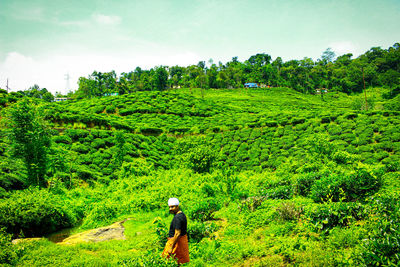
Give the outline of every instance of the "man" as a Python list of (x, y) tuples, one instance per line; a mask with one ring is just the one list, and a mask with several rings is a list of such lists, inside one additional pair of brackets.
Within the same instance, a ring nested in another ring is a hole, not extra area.
[(171, 214), (174, 214), (174, 217), (172, 221), (170, 226), (168, 240), (165, 247), (162, 255), (169, 258), (172, 254), (176, 258), (179, 264), (185, 263), (189, 262), (189, 254), (187, 232), (187, 220), (185, 214), (180, 210), (179, 205), (179, 200), (176, 198), (170, 198), (168, 201), (169, 210)]

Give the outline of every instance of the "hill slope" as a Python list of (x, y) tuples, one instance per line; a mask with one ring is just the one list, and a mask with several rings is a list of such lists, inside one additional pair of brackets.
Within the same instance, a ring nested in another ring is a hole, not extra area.
[[(18, 235), (21, 231), (27, 236), (42, 235), (54, 230), (77, 225), (82, 221), (76, 232), (101, 226), (127, 218), (137, 218), (126, 223), (127, 240), (92, 244), (84, 244), (67, 249), (45, 240), (32, 244), (17, 256), (14, 252), (19, 246), (4, 250), (8, 258), (19, 264), (43, 265), (47, 262), (75, 265), (102, 264), (119, 265), (164, 264), (159, 256), (170, 218), (166, 211), (166, 200), (174, 195), (181, 200), (184, 212), (188, 215), (192, 266), (242, 265), (246, 266), (372, 264), (394, 262), (399, 252), (398, 215), (400, 141), (399, 112), (383, 109), (385, 102), (376, 91), (370, 91), (367, 98), (375, 98), (375, 109), (367, 111), (358, 110), (361, 97), (331, 93), (321, 96), (304, 95), (286, 88), (274, 88), (266, 90), (209, 90), (203, 96), (201, 91), (138, 92), (131, 95), (78, 100), (60, 103), (41, 104), (40, 108), (52, 129), (52, 149), (50, 155), (54, 168), (49, 170), (49, 189), (11, 190), (23, 187), (25, 171), (19, 163), (9, 155), (7, 142), (1, 143), (0, 187), (4, 188), (0, 202), (0, 225), (11, 234)], [(383, 232), (390, 236), (389, 244), (381, 238)]]

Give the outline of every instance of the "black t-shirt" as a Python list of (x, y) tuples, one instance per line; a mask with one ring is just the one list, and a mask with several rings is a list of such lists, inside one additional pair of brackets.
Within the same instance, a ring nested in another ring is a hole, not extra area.
[(181, 230), (181, 236), (183, 236), (187, 234), (187, 220), (185, 215), (183, 212), (179, 212), (181, 213), (176, 214), (173, 219), (170, 226), (169, 233), (168, 237), (173, 237), (175, 233), (175, 229), (180, 230)]

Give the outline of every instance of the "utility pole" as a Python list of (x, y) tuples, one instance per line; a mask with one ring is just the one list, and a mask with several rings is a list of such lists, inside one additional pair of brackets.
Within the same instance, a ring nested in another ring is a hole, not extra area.
[(364, 71), (362, 67), (363, 82), (364, 86), (365, 105), (366, 112), (368, 109), (367, 100), (366, 91), (365, 80), (364, 75)]
[(7, 94), (9, 91), (9, 82), (7, 77), (7, 86), (6, 84)]
[(68, 72), (66, 75), (65, 73), (66, 87), (67, 92), (69, 92), (70, 83), (69, 85), (70, 76)]

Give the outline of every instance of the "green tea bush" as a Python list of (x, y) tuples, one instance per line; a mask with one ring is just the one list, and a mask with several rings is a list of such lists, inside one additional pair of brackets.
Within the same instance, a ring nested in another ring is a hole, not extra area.
[(72, 143), (72, 139), (69, 136), (65, 135), (58, 135), (56, 136), (55, 136), (51, 139), (56, 143), (70, 144)]
[(341, 164), (346, 164), (353, 161), (353, 159), (352, 155), (345, 151), (335, 151), (337, 152), (333, 153), (332, 158), (336, 163)]
[(380, 176), (375, 176), (374, 174), (363, 168), (359, 169), (352, 173), (346, 177), (344, 191), (345, 191), (347, 200), (351, 201), (361, 199), (365, 196), (370, 195), (377, 191), (382, 185), (382, 180)]
[(188, 160), (188, 164), (190, 168), (199, 173), (209, 172), (214, 161), (216, 157), (212, 150), (208, 147), (196, 147), (189, 153)]
[(2, 229), (0, 229), (0, 265), (6, 265), (4, 266), (10, 265), (10, 266), (15, 264), (18, 256), (11, 242), (12, 236), (13, 235), (9, 234)]
[(85, 130), (73, 129), (69, 129), (65, 131), (66, 135), (68, 135), (73, 141), (77, 141), (81, 138), (86, 138), (89, 133), (89, 132)]
[(374, 175), (365, 169), (357, 169), (356, 171), (350, 174), (332, 174), (322, 178), (314, 183), (311, 189), (311, 198), (316, 202), (321, 202), (329, 200), (334, 201), (338, 201), (342, 199), (349, 201), (358, 200), (377, 191), (381, 187), (382, 183), (381, 177), (374, 176)]
[(320, 180), (322, 175), (320, 173), (310, 172), (311, 173), (307, 173), (299, 175), (295, 181), (293, 185), (293, 188), (294, 194), (307, 197), (310, 193), (312, 187), (316, 180)]
[(210, 220), (214, 219), (213, 214), (213, 213), (217, 211), (221, 208), (220, 202), (219, 204), (216, 199), (212, 198), (207, 198), (198, 201), (191, 205), (188, 211), (188, 216), (193, 220), (199, 221), (202, 222)]
[(91, 143), (91, 147), (95, 149), (104, 148), (106, 148), (106, 143), (104, 139), (98, 139), (100, 138), (96, 139)]
[(320, 230), (324, 230), (339, 226), (342, 227), (347, 226), (353, 221), (362, 219), (364, 216), (364, 207), (360, 203), (352, 202), (348, 203), (340, 202), (331, 202), (329, 203), (319, 204), (315, 206), (310, 209), (306, 210), (305, 215), (316, 229)]
[(79, 166), (75, 166), (75, 172), (78, 178), (83, 180), (86, 181), (92, 180), (96, 180), (97, 176), (97, 175), (93, 170), (88, 167), (84, 165), (77, 165)]
[(293, 196), (293, 187), (290, 185), (281, 185), (279, 186), (278, 186), (263, 190), (264, 196), (268, 199), (291, 199)]
[(371, 227), (367, 238), (363, 240), (361, 253), (358, 261), (367, 266), (399, 266), (400, 262), (400, 209), (398, 200), (398, 196), (388, 195), (390, 196), (380, 196), (371, 199), (374, 203), (372, 205), (375, 209), (377, 220)]
[(0, 200), (0, 228), (4, 227), (8, 233), (12, 234), (15, 236), (21, 233), (27, 237), (44, 235), (58, 230), (64, 228), (72, 226), (76, 221), (76, 216), (70, 209), (66, 207), (61, 197), (54, 195), (46, 190), (28, 189), (29, 190), (19, 191), (13, 194), (8, 198)]
[(107, 114), (111, 114), (115, 113), (116, 109), (117, 108), (113, 105), (108, 105), (110, 106), (107, 106), (105, 110)]
[(157, 267), (161, 266), (166, 267), (177, 267), (179, 266), (176, 260), (171, 257), (171, 258), (167, 259), (160, 256), (162, 252), (158, 250), (152, 250), (148, 251), (144, 254), (138, 257), (134, 257), (130, 256), (125, 258), (126, 259), (119, 259), (117, 263), (117, 266), (136, 266)]
[(204, 238), (210, 237), (218, 228), (214, 223), (207, 223), (194, 221), (188, 224), (188, 238), (190, 243), (198, 243)]
[(154, 163), (150, 162), (143, 158), (136, 158), (131, 161), (133, 162), (125, 162), (123, 163), (119, 173), (119, 178), (135, 177), (149, 175), (154, 169)]
[(87, 146), (87, 145), (79, 143), (80, 142), (75, 142), (77, 143), (73, 143), (71, 147), (71, 150), (76, 152), (85, 154), (89, 152), (90, 151), (90, 147)]
[(385, 164), (386, 170), (388, 172), (395, 172), (400, 170), (400, 157), (392, 155), (382, 160), (382, 163)]

